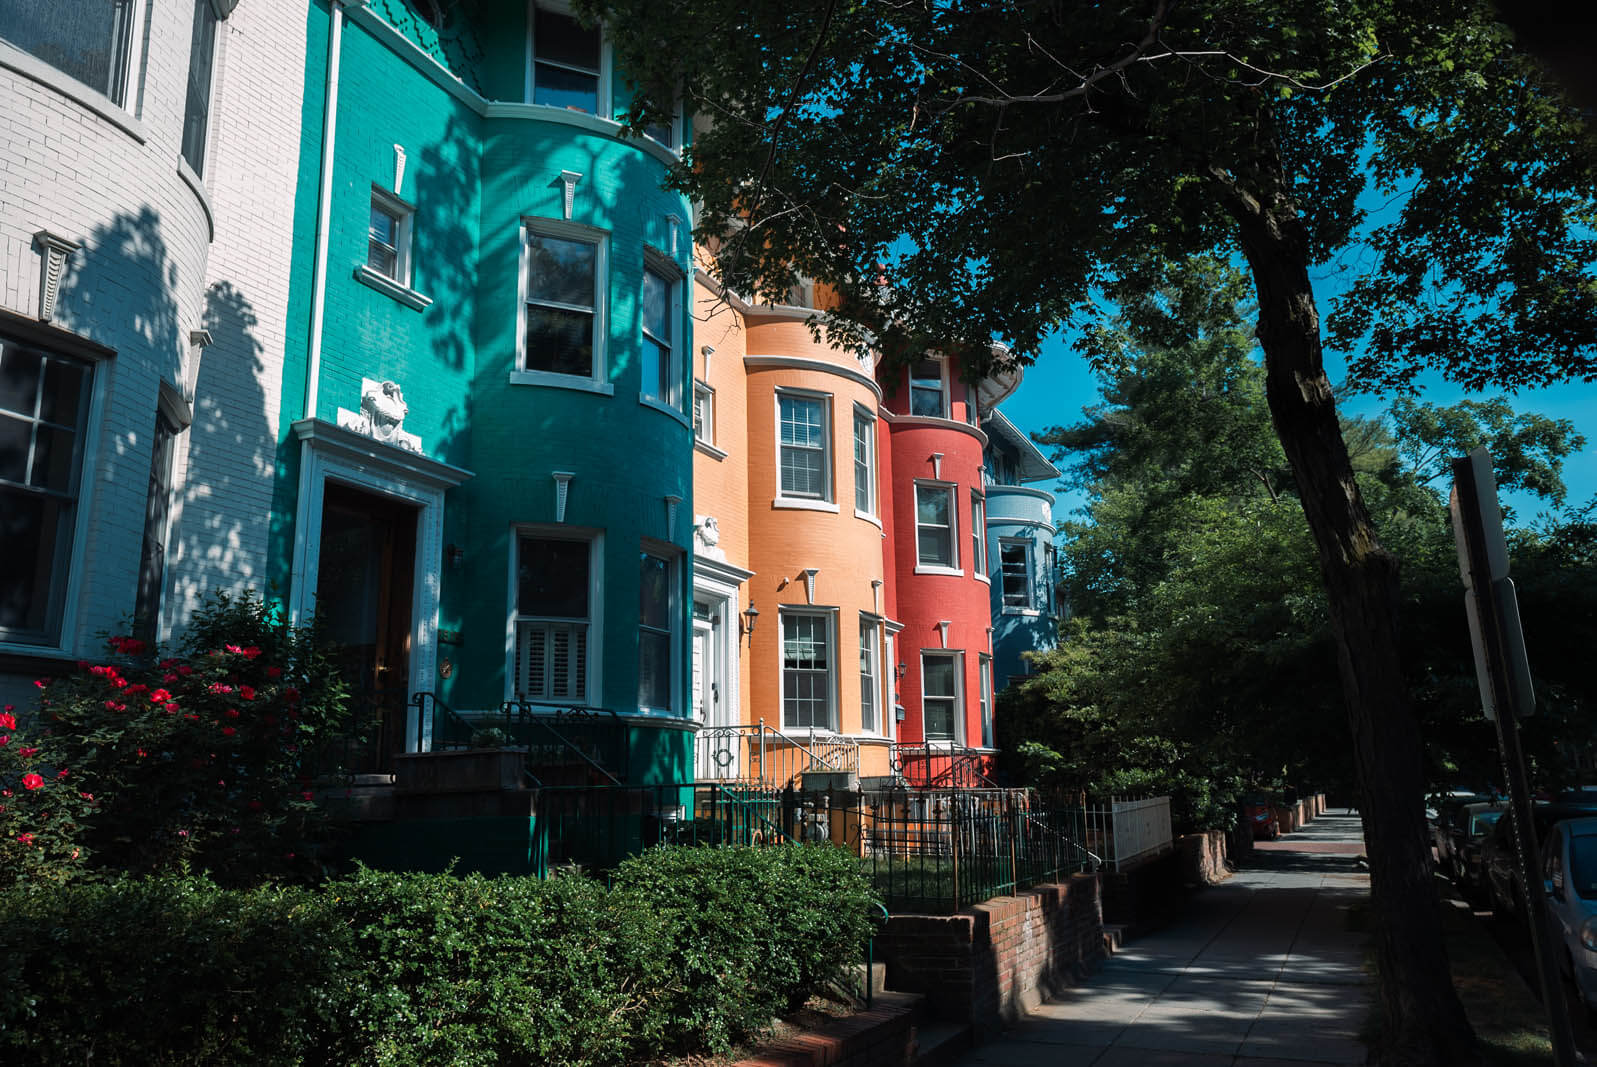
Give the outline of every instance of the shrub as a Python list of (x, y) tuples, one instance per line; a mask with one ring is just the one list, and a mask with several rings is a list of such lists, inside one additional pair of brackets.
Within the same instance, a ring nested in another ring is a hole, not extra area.
[[(103, 662), (82, 662), (67, 676), (41, 680), (35, 758), (70, 785), (84, 806), (28, 865), (6, 865), (0, 879), (65, 878), (73, 848), (101, 871), (142, 873), (171, 871), (187, 864), (244, 884), (271, 876), (317, 873), (311, 857), (325, 829), (304, 769), (306, 754), (336, 731), (344, 718), (344, 687), (322, 644), (308, 630), (291, 628), (275, 609), (254, 597), (219, 594), (196, 615), (180, 651), (164, 658), (134, 638), (111, 637)], [(63, 818), (58, 799), (40, 794), (4, 814), (0, 827), (12, 852), (27, 833), (40, 846), (50, 834), (40, 819), (48, 799), (52, 818)], [(17, 770), (0, 759), (0, 783), (11, 789)]]

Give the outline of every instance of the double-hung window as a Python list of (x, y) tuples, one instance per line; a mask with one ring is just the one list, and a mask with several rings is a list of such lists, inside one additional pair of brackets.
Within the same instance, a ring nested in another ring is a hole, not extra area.
[(411, 236), (414, 207), (374, 186), (371, 194), (368, 238), (367, 269), (403, 286), (409, 287), (411, 280)]
[(955, 570), (959, 567), (956, 547), (954, 493), (956, 488), (950, 485), (917, 483), (915, 487), (917, 564), (921, 567)]
[(856, 513), (864, 515), (874, 515), (876, 511), (875, 458), (875, 417), (856, 407), (853, 420), (853, 449)]
[(674, 709), (674, 670), (676, 637), (679, 627), (677, 620), (676, 566), (674, 558), (661, 551), (644, 548), (640, 554), (640, 582), (638, 656), (638, 706), (640, 710), (669, 712)]
[(880, 733), (878, 710), (879, 701), (878, 642), (879, 625), (875, 620), (861, 616), (859, 633), (861, 708), (861, 731), (868, 733)]
[(835, 686), (832, 675), (834, 663), (830, 614), (789, 611), (782, 611), (783, 658), (782, 662), (783, 706), (782, 716), (784, 729), (832, 730)]
[(971, 503), (972, 573), (978, 577), (986, 577), (986, 546), (985, 501), (981, 493), (972, 490)]
[(60, 640), (80, 485), (92, 374), (89, 365), (0, 337), (0, 545), (0, 641), (53, 646)]
[(958, 653), (923, 651), (921, 659), (922, 675), (922, 701), (924, 736), (926, 741), (954, 741), (958, 739), (960, 694), (961, 690)]
[(521, 337), (520, 369), (537, 374), (594, 380), (602, 378), (602, 362), (598, 345), (602, 307), (603, 243), (598, 237), (568, 232), (544, 232), (529, 225), (523, 228), (523, 326)]
[(978, 654), (981, 744), (985, 748), (994, 748), (994, 737), (992, 711), (992, 691), (991, 668), (992, 657), (984, 653)]
[(516, 700), (583, 703), (588, 699), (588, 652), (590, 645), (593, 557), (592, 541), (522, 534), (518, 540), (515, 636), (515, 654), (512, 673)]
[(676, 340), (680, 332), (676, 327), (674, 310), (677, 304), (678, 279), (652, 263), (646, 263), (643, 276), (642, 297), (642, 398), (673, 408), (680, 408), (680, 374), (678, 354), (681, 348)]
[(1050, 615), (1055, 614), (1055, 607), (1056, 585), (1058, 580), (1056, 572), (1056, 548), (1050, 540), (1044, 546), (1044, 610)]
[(195, 0), (190, 58), (187, 82), (184, 121), (181, 148), (182, 157), (197, 175), (203, 175), (205, 159), (219, 18), (213, 0)]
[(910, 368), (911, 415), (943, 418), (948, 418), (948, 406), (943, 373), (943, 362), (937, 359), (924, 358), (913, 361)]
[(1000, 562), (1002, 603), (1005, 609), (1030, 610), (1034, 608), (1031, 551), (1030, 541), (1022, 539), (1012, 540), (1007, 539), (1000, 541)]
[(601, 39), (599, 30), (584, 27), (571, 15), (539, 6), (534, 9), (532, 50), (531, 99), (533, 103), (599, 115), (601, 76)]
[(779, 429), (779, 496), (819, 501), (831, 501), (829, 399), (819, 396), (781, 392), (777, 396)]
[(125, 108), (129, 103), (129, 71), (134, 68), (133, 53), (139, 35), (136, 31), (144, 5), (136, 0), (7, 0), (4, 17), (0, 19), (0, 38), (107, 97), (113, 103)]
[(704, 382), (695, 381), (694, 389), (693, 427), (695, 440), (713, 448), (715, 444), (714, 390)]

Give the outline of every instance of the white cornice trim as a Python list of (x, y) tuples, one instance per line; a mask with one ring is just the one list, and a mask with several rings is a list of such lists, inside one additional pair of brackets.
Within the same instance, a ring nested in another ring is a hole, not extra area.
[(984, 448), (988, 441), (987, 435), (978, 428), (958, 420), (923, 416), (897, 414), (883, 408), (880, 415), (892, 426), (923, 426), (958, 431), (973, 436)]
[(291, 424), (296, 437), (303, 441), (312, 442), (324, 453), (394, 480), (440, 490), (450, 489), (473, 477), (474, 473), (347, 430), (323, 420), (306, 418)]
[(729, 585), (736, 586), (753, 577), (756, 572), (744, 569), (728, 562), (708, 558), (694, 553), (692, 565), (696, 578), (701, 576), (719, 580)]
[(845, 378), (869, 389), (878, 402), (882, 399), (881, 388), (873, 379), (854, 368), (828, 362), (823, 360), (800, 357), (765, 355), (746, 355), (743, 360), (747, 370), (789, 369), (825, 373)]
[(735, 310), (746, 315), (753, 306), (734, 291), (728, 289), (720, 282), (702, 268), (695, 266), (694, 275), (696, 281), (711, 291), (717, 298), (725, 301)]

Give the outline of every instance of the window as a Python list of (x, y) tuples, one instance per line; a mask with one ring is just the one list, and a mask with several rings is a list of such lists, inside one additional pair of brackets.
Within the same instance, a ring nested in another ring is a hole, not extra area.
[(1028, 610), (1033, 609), (1030, 542), (1022, 540), (1006, 540), (1000, 541), (1001, 594), (1004, 608)]
[(861, 705), (861, 731), (871, 733), (879, 732), (877, 706), (879, 701), (877, 661), (877, 636), (878, 626), (876, 621), (861, 617), (859, 629)]
[(824, 501), (831, 499), (828, 417), (828, 404), (824, 398), (783, 393), (778, 393), (779, 430), (779, 495)]
[(922, 652), (922, 684), (924, 735), (926, 741), (957, 741), (958, 714), (960, 686), (958, 680), (958, 654), (950, 652)]
[(92, 371), (87, 365), (0, 337), (0, 541), (6, 548), (0, 555), (0, 640), (49, 645), (59, 641), (76, 516)]
[(714, 400), (714, 390), (704, 383), (695, 381), (694, 394), (693, 425), (695, 440), (712, 447), (715, 443)]
[(917, 484), (915, 488), (916, 508), (917, 560), (919, 566), (955, 569), (959, 566), (955, 545), (953, 486)]
[(986, 538), (984, 497), (973, 490), (971, 498), (971, 527), (973, 576), (986, 576), (986, 561), (985, 542)]
[(972, 384), (966, 383), (965, 388), (966, 422), (973, 426), (979, 425), (979, 418), (978, 395), (976, 387)]
[(1056, 567), (1056, 548), (1050, 540), (1044, 546), (1044, 569), (1045, 581), (1044, 585), (1045, 611), (1050, 614), (1055, 614), (1055, 594), (1057, 580)]
[(855, 509), (859, 514), (875, 515), (875, 420), (871, 415), (855, 408), (853, 424), (853, 449), (855, 492)]
[(832, 728), (833, 686), (831, 676), (832, 663), (829, 615), (783, 611), (782, 616), (783, 642), (783, 729), (811, 729), (828, 730)]
[(640, 709), (670, 711), (674, 708), (673, 670), (676, 622), (675, 560), (646, 549), (640, 553), (639, 643), (638, 660), (638, 705)]
[(585, 702), (588, 695), (588, 651), (591, 623), (593, 547), (590, 541), (523, 535), (518, 540), (518, 555), (513, 686), (517, 700)]
[(586, 29), (571, 15), (538, 7), (533, 13), (532, 103), (595, 114), (599, 114), (601, 53), (599, 29)]
[(679, 334), (673, 323), (677, 281), (655, 267), (646, 265), (643, 277), (641, 318), (642, 322), (643, 373), (642, 394), (644, 398), (675, 408), (680, 408), (679, 372), (677, 366), (675, 337)]
[(212, 0), (195, 0), (194, 15), (181, 150), (182, 157), (197, 175), (203, 175), (217, 37), (218, 17)]
[(524, 316), (522, 370), (546, 374), (595, 379), (600, 376), (596, 349), (603, 245), (596, 239), (539, 233), (529, 227), (524, 228), (523, 264)]
[(994, 748), (992, 705), (991, 656), (983, 653), (978, 655), (981, 741), (982, 748)]
[(943, 379), (943, 365), (940, 360), (925, 358), (913, 361), (910, 371), (911, 415), (944, 418), (948, 417), (948, 408)]
[(153, 439), (146, 512), (134, 614), (134, 635), (151, 644), (156, 640), (161, 598), (164, 584), (164, 559), (170, 509), (172, 459), (178, 426), (162, 411), (157, 413)]
[(410, 267), (411, 224), (414, 208), (374, 187), (371, 195), (367, 268), (406, 287), (410, 285)]
[(138, 5), (132, 0), (8, 0), (5, 19), (0, 24), (0, 37), (52, 67), (99, 92), (121, 107), (128, 106), (128, 74), (132, 66)]

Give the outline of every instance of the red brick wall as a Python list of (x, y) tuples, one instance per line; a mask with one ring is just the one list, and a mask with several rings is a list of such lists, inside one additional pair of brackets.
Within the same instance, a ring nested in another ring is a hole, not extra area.
[(877, 955), (888, 964), (887, 985), (893, 990), (925, 993), (934, 1016), (949, 1020), (968, 1019), (979, 1032), (995, 1030), (1041, 1002), (1050, 993), (1068, 987), (1104, 953), (1099, 876), (1083, 873), (1064, 882), (1037, 887), (1014, 896), (1001, 897), (952, 916), (894, 916), (876, 939)]

